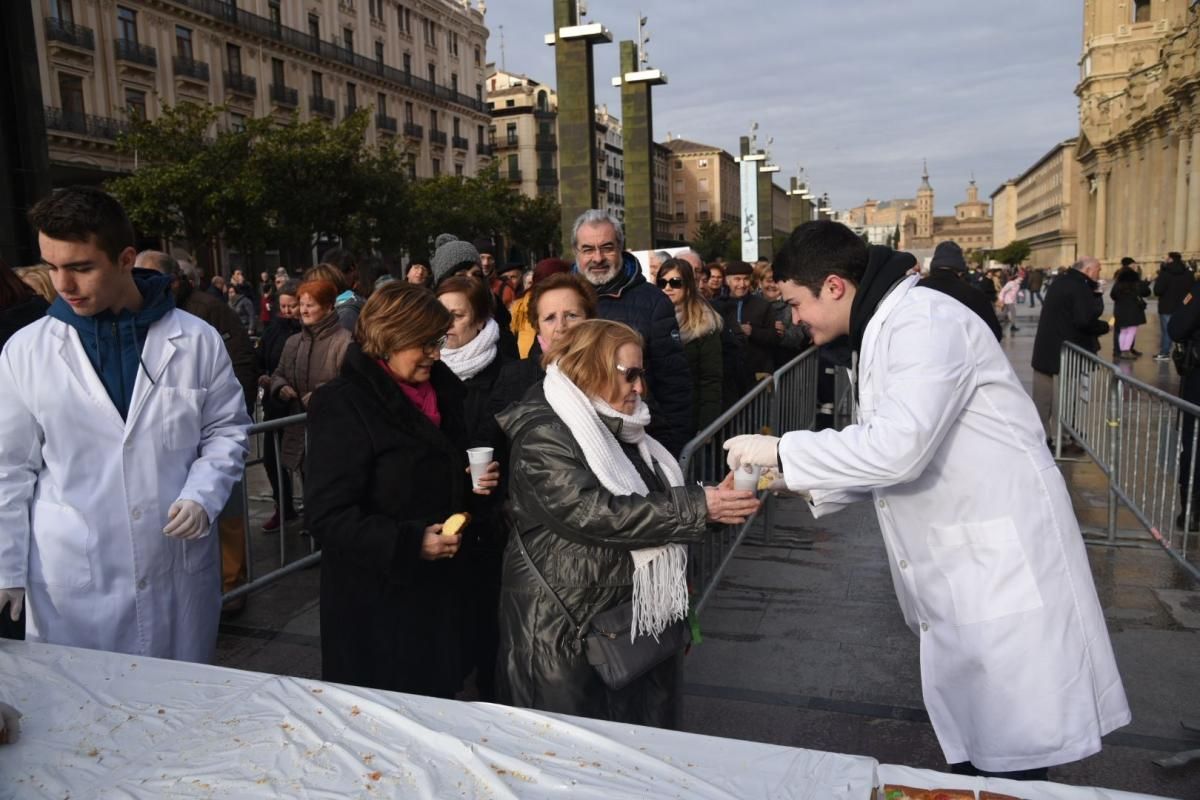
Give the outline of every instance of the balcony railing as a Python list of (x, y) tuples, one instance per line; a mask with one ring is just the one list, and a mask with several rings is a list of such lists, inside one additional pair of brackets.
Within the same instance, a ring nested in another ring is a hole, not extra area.
[(224, 74), (224, 84), (226, 89), (236, 93), (251, 96), (256, 95), (256, 79), (253, 77), (240, 72), (232, 72), (226, 71)]
[(506, 138), (506, 146), (510, 147), (514, 147), (518, 146), (519, 142), (519, 137), (515, 134), (508, 134)]
[(557, 148), (557, 138), (555, 134), (545, 134), (539, 133), (536, 138), (535, 145), (535, 149), (544, 150), (552, 150)]
[(230, 0), (172, 0), (175, 4), (184, 6), (232, 25), (244, 33), (269, 39), (277, 43), (319, 56), (385, 79), (431, 97), (453, 103), (483, 114), (488, 112), (486, 102), (418, 77), (354, 52), (338, 43), (324, 41), (308, 33), (279, 24), (270, 19), (236, 7)]
[(336, 116), (336, 104), (333, 99), (315, 95), (310, 95), (309, 102), (310, 112), (332, 118)]
[(376, 114), (376, 127), (380, 130), (395, 134), (397, 130), (397, 122), (396, 118), (382, 114)]
[(507, 176), (507, 180), (511, 182), (520, 182), (522, 179), (522, 174), (520, 169), (509, 169), (506, 174)]
[(686, 221), (686, 214), (683, 212), (675, 212), (674, 217), (674, 221)]
[(53, 17), (45, 17), (45, 23), (46, 39), (58, 41), (88, 50), (95, 50), (93, 29)]
[(356, 113), (359, 107), (356, 104), (346, 103), (344, 115), (348, 117)]
[(424, 130), (422, 126), (418, 124), (410, 122), (406, 122), (404, 125), (404, 132), (405, 136), (415, 139), (419, 139), (423, 138)]
[(607, 193), (609, 189), (609, 185), (608, 181), (600, 178), (597, 182), (597, 187), (600, 192)]
[(557, 183), (557, 169), (552, 169), (539, 168), (537, 171), (537, 183), (542, 184)]
[(269, 88), (269, 94), (271, 102), (277, 106), (295, 108), (298, 104), (298, 90), (294, 88), (290, 88), (285, 85), (272, 83)]
[(457, 136), (452, 136), (452, 145), (454, 149), (465, 151), (469, 150), (469, 142), (465, 137)]
[(125, 121), (84, 114), (47, 106), (44, 110), (47, 129), (72, 133), (115, 141), (118, 135), (128, 131), (130, 125)]
[(444, 147), (447, 143), (447, 134), (443, 131), (431, 129), (429, 133), (430, 142), (433, 144), (439, 145)]
[(478, 142), (476, 148), (477, 153), (481, 155), (492, 156), (494, 153), (494, 148), (492, 144), (483, 142)]
[(114, 41), (116, 59), (153, 67), (157, 67), (157, 55), (154, 47), (131, 40), (119, 38)]
[(173, 60), (174, 75), (182, 77), (186, 77), (205, 82), (209, 81), (210, 77), (209, 65), (204, 62), (197, 61), (191, 58), (183, 56), (175, 56)]

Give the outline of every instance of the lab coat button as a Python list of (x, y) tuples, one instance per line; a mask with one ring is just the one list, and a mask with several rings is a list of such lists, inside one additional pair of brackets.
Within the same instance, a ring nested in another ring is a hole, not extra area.
[(920, 627), (923, 632), (924, 632), (928, 631), (929, 627), (927, 623), (922, 622)]
[(142, 515), (141, 510), (136, 508), (131, 511), (131, 516), (134, 521), (139, 521)]
[(905, 560), (901, 560), (899, 563), (900, 568), (903, 569), (907, 569), (909, 563)]
[(886, 501), (884, 500), (879, 500), (878, 504), (879, 508), (883, 509), (886, 508)]
[(138, 581), (137, 588), (140, 590), (144, 590), (147, 585), (146, 579), (143, 579)]

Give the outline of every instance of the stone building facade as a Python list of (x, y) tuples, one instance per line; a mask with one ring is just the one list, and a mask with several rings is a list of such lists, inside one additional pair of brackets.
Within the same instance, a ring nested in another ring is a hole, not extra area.
[(1125, 255), (1146, 263), (1157, 263), (1172, 249), (1191, 259), (1200, 258), (1200, 119), (1196, 94), (1200, 83), (1200, 6), (1188, 0), (1085, 0), (1080, 81), (1075, 91), (1079, 99), (1080, 133), (1075, 155), (1079, 171), (1079, 252), (1100, 258), (1110, 273)]
[(999, 249), (1006, 246), (1017, 238), (1016, 230), (1017, 212), (1017, 192), (1016, 181), (1010, 179), (991, 194), (993, 226), (992, 241), (993, 248)]
[(359, 107), (374, 107), (367, 135), (370, 142), (392, 141), (411, 155), (412, 175), (473, 174), (490, 160), (483, 83), (487, 34), (482, 6), (448, 0), (164, 0), (13, 0), (33, 3), (53, 183), (97, 182), (133, 169), (132, 157), (118, 155), (114, 142), (132, 115), (153, 119), (163, 106), (188, 101), (228, 106), (219, 125), (235, 128), (251, 117), (340, 119)]
[(738, 166), (731, 154), (721, 148), (673, 137), (662, 144), (671, 154), (669, 169), (670, 181), (671, 238), (681, 241), (694, 241), (701, 222), (727, 220), (739, 225), (741, 208), (740, 176)]
[(1028, 264), (1041, 268), (1052, 268), (1071, 265), (1078, 257), (1076, 217), (1079, 205), (1080, 185), (1075, 157), (1078, 140), (1073, 138), (1057, 145), (1015, 180), (1016, 200), (1015, 238), (1027, 242), (1031, 248)]

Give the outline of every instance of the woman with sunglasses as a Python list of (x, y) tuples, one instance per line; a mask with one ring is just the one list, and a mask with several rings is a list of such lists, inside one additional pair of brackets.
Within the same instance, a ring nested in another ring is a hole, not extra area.
[(721, 337), (724, 321), (699, 293), (693, 270), (687, 262), (672, 258), (662, 263), (656, 283), (673, 303), (682, 341), (692, 378), (692, 401), (694, 430), (701, 431), (721, 414), (722, 408), (724, 369)]
[(429, 290), (412, 284), (392, 281), (374, 292), (361, 310), (340, 376), (315, 392), (308, 409), (309, 454), (304, 503), (310, 530), (322, 546), (321, 593), (322, 676), (325, 680), (447, 698), (453, 697), (463, 683), (462, 655), (461, 534), (442, 536), (443, 523), (454, 513), (479, 511), (499, 484), (499, 465), (493, 462), (473, 492), (466, 457), (468, 443), (461, 383), (439, 358), (454, 317)]
[(638, 635), (657, 635), (688, 613), (685, 543), (700, 540), (709, 522), (734, 523), (753, 513), (758, 505), (753, 493), (732, 490), (732, 476), (720, 487), (685, 486), (679, 464), (663, 446), (645, 433), (651, 415), (641, 396), (645, 389), (642, 337), (627, 325), (606, 320), (580, 321), (556, 339), (545, 358), (546, 379), (497, 418), (511, 442), (509, 497), (512, 533), (505, 555), (500, 607), (500, 653), (497, 675), (498, 700), (516, 706), (661, 727), (671, 725), (678, 696), (676, 657), (667, 659), (620, 690), (611, 690), (589, 664), (585, 653), (574, 644), (576, 627), (530, 569), (530, 562), (576, 621), (582, 621), (632, 599)]

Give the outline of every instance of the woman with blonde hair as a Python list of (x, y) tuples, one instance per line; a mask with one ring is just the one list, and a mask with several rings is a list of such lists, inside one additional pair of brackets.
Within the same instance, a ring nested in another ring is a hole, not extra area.
[(692, 379), (693, 427), (698, 432), (703, 430), (721, 414), (724, 373), (723, 366), (722, 332), (725, 321), (700, 294), (692, 268), (687, 262), (672, 258), (662, 262), (656, 283), (673, 303), (680, 334)]
[(313, 394), (308, 421), (309, 454), (304, 506), (310, 529), (322, 546), (321, 603), (322, 678), (334, 682), (449, 698), (462, 687), (462, 560), (455, 557), (470, 546), (463, 534), (443, 535), (443, 525), (453, 513), (475, 512), (499, 483), (499, 464), (492, 463), (474, 491), (468, 471), (462, 385), (440, 358), (453, 317), (430, 290), (398, 280), (375, 290), (364, 305), (340, 375)]
[(497, 418), (510, 440), (509, 510), (512, 521), (510, 541), (505, 552), (500, 607), (500, 652), (496, 678), (499, 701), (516, 706), (642, 724), (670, 726), (678, 696), (676, 659), (671, 655), (618, 690), (609, 687), (589, 663), (577, 639), (578, 626), (597, 614), (632, 601), (634, 636), (658, 636), (687, 617), (686, 543), (701, 539), (709, 522), (737, 523), (758, 509), (754, 493), (733, 490), (731, 476), (719, 487), (686, 486), (677, 460), (645, 431), (651, 415), (641, 396), (645, 388), (642, 338), (627, 325), (605, 320), (580, 321), (559, 336), (545, 357), (546, 379)]
[(48, 303), (52, 304), (57, 297), (48, 268), (33, 266), (16, 268), (12, 271), (28, 286)]

